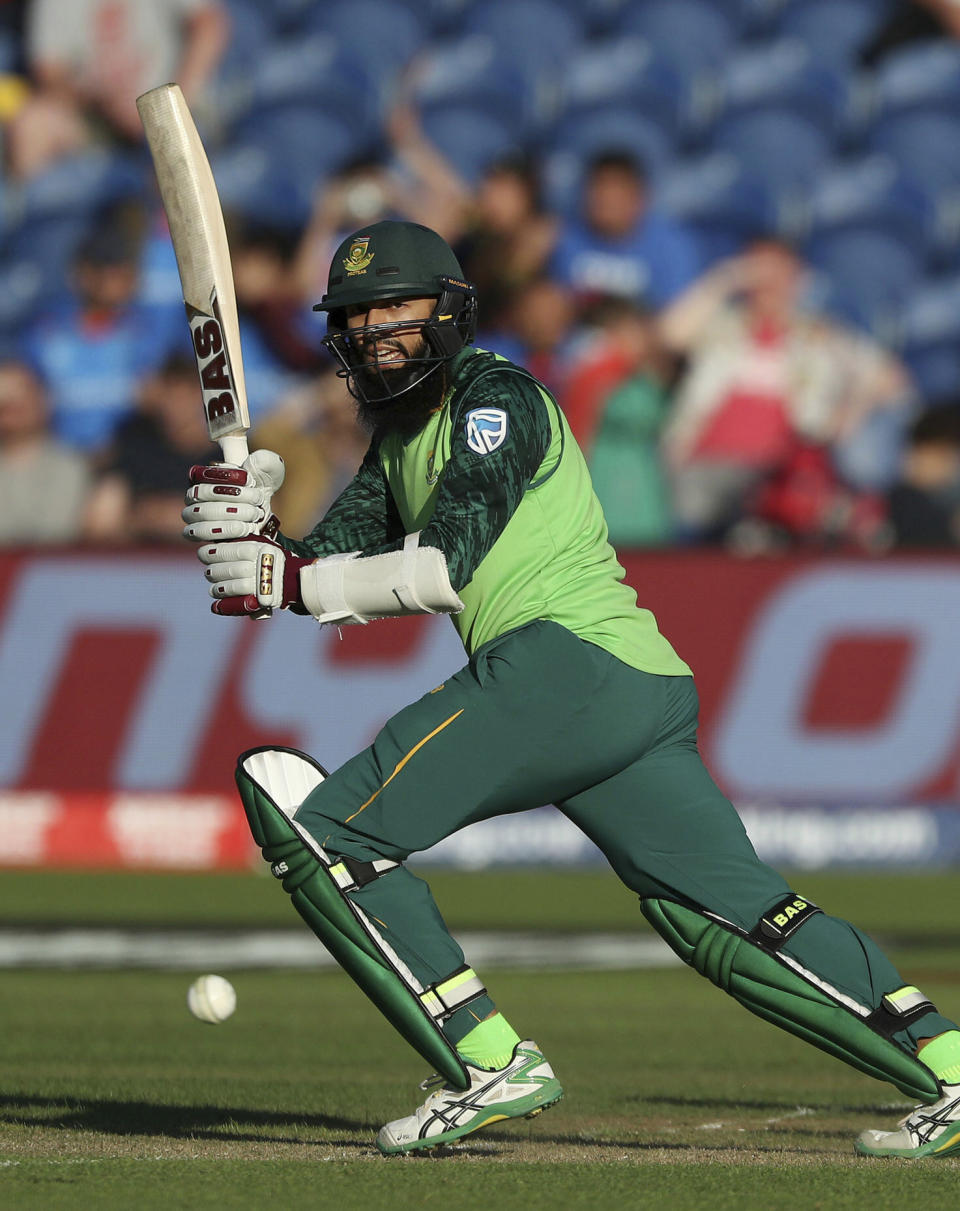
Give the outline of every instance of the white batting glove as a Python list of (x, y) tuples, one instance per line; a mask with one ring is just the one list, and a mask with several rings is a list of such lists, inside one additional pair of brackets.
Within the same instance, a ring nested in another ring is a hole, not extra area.
[(183, 532), (186, 538), (197, 543), (248, 537), (277, 531), (278, 524), (271, 512), (272, 495), (282, 486), (285, 472), (283, 460), (278, 454), (268, 450), (255, 450), (240, 467), (227, 464), (215, 464), (211, 466), (193, 466), (190, 471), (190, 485), (185, 496), (186, 506), (182, 511), (182, 518), (187, 523)]
[(216, 599), (211, 611), (223, 615), (240, 615), (257, 613), (264, 609), (277, 609), (300, 603), (299, 569), (312, 560), (288, 553), (269, 538), (259, 536), (246, 540), (237, 540), (202, 546), (198, 550), (198, 559), (206, 565), (204, 575), (210, 583), (210, 594)]

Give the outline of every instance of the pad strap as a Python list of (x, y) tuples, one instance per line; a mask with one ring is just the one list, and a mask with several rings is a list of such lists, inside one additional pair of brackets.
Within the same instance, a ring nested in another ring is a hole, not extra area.
[(822, 912), (820, 908), (797, 893), (791, 892), (769, 910), (760, 920), (758, 924), (749, 934), (750, 939), (767, 950), (777, 951), (795, 932), (813, 916)]
[(341, 856), (336, 863), (328, 868), (330, 874), (341, 890), (346, 892), (358, 890), (390, 870), (398, 867), (401, 863), (386, 859), (364, 861), (345, 856)]
[(866, 1019), (867, 1024), (884, 1036), (889, 1037), (904, 1029), (929, 1012), (937, 1012), (934, 1004), (914, 986), (905, 986), (882, 996), (881, 1005)]
[(426, 988), (420, 996), (422, 1004), (438, 1024), (443, 1023), (466, 1004), (487, 993), (486, 988), (470, 967), (464, 966), (452, 975)]

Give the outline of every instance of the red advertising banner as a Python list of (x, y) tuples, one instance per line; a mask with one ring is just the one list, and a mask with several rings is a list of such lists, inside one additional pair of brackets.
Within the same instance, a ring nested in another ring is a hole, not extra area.
[[(65, 553), (0, 555), (0, 787), (0, 816), (10, 837), (14, 812), (25, 856), (30, 826), (48, 838), (42, 852), (67, 858), (78, 836), (99, 838), (96, 861), (129, 861), (133, 819), (170, 820), (178, 804), (210, 813), (208, 854), (214, 864), (240, 860), (232, 824), (214, 821), (225, 802), (235, 803), (231, 776), (237, 753), (259, 743), (293, 744), (333, 768), (367, 743), (390, 714), (440, 682), (464, 661), (462, 649), (447, 619), (413, 618), (339, 630), (286, 614), (261, 622), (212, 616), (204, 583), (189, 552)], [(950, 806), (960, 801), (960, 563), (953, 557), (736, 560), (719, 553), (677, 552), (626, 557), (627, 578), (696, 675), (701, 697), (702, 750), (717, 779), (738, 805)], [(56, 826), (39, 826), (42, 812), (67, 812)]]
[(251, 867), (256, 852), (237, 795), (168, 795), (84, 793), (80, 792), (28, 791), (0, 794), (0, 865), (94, 868), (132, 868), (198, 870)]

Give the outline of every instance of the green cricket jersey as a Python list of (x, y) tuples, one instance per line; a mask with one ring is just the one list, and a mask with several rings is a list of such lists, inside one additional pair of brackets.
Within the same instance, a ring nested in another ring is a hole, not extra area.
[(466, 608), (451, 618), (469, 654), (495, 637), (537, 619), (552, 620), (639, 670), (668, 676), (691, 674), (659, 631), (652, 613), (640, 608), (608, 541), (606, 524), (582, 455), (560, 409), (541, 385), (522, 369), (492, 353), (468, 347), (454, 361), (450, 387), (441, 406), (418, 433), (405, 441), (396, 433), (371, 444), (357, 475), (303, 542), (283, 538), (283, 545), (299, 554), (321, 556), (349, 550), (371, 555), (401, 547), (405, 534), (420, 531), (420, 545), (440, 548), (446, 558), (450, 579)]

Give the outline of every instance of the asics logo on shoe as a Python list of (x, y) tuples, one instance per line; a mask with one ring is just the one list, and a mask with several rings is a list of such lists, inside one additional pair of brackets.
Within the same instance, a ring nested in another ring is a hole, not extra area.
[[(467, 1063), (471, 1084), (465, 1092), (445, 1085), (434, 1089), (412, 1116), (386, 1124), (377, 1137), (377, 1148), (388, 1154), (449, 1143), (490, 1124), (504, 1119), (535, 1116), (561, 1099), (563, 1090), (536, 1044), (528, 1042), (516, 1046), (511, 1062), (498, 1071), (485, 1071)], [(438, 1078), (431, 1078), (421, 1088), (430, 1088)]]

